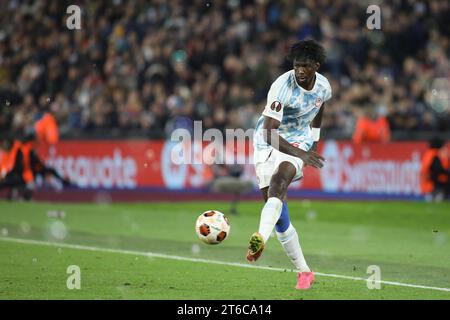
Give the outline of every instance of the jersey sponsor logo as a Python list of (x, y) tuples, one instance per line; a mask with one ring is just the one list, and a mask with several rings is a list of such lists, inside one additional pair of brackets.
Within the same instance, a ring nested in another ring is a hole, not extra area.
[(278, 101), (274, 101), (273, 103), (272, 101), (271, 107), (270, 105), (271, 110), (278, 112), (280, 112), (282, 107), (281, 103)]
[(318, 97), (315, 102), (315, 105), (318, 109), (322, 104), (323, 102), (321, 98), (319, 97)]

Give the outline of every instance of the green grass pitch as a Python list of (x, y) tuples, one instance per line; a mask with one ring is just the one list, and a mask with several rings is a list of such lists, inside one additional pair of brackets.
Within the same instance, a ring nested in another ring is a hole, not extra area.
[[(228, 214), (229, 202), (150, 203), (146, 204), (100, 204), (0, 203), (0, 299), (428, 299), (450, 299), (450, 274), (450, 205), (409, 202), (351, 202), (289, 201), (290, 217), (300, 236), (303, 251), (311, 268), (320, 274), (310, 291), (294, 290), (296, 275), (276, 238), (271, 238), (262, 257), (255, 265), (274, 269), (248, 268), (245, 257), (248, 238), (258, 227), (262, 202), (247, 202), (239, 204), (239, 215), (230, 215), (231, 233), (224, 243), (214, 246), (203, 245), (196, 237), (194, 226), (197, 216), (204, 211), (214, 208)], [(380, 267), (382, 281), (406, 284), (411, 286), (382, 283), (380, 289), (368, 289), (365, 279), (370, 276), (366, 268), (372, 264)], [(81, 289), (68, 289), (66, 283), (69, 276), (66, 269), (71, 265), (80, 266)], [(64, 211), (64, 217), (56, 217), (51, 214), (52, 209)], [(363, 280), (344, 278), (339, 276), (355, 277)]]

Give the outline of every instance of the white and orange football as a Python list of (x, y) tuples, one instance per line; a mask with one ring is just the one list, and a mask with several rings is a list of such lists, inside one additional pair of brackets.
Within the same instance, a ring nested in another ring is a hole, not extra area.
[(201, 214), (197, 219), (195, 227), (196, 232), (200, 240), (207, 244), (218, 244), (222, 242), (229, 236), (230, 230), (230, 224), (228, 218), (222, 213), (216, 210), (209, 210)]

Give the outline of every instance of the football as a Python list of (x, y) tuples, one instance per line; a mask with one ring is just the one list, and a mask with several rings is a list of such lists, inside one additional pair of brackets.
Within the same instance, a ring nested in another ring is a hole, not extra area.
[(228, 218), (222, 213), (216, 210), (210, 210), (204, 212), (197, 218), (195, 226), (196, 232), (198, 236), (201, 241), (207, 244), (218, 244), (222, 242), (229, 236), (230, 230), (230, 226)]

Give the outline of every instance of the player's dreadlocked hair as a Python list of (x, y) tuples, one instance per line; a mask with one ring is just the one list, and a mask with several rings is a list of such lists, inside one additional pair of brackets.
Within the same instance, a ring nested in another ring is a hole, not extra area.
[(316, 41), (312, 39), (307, 39), (309, 40), (304, 40), (294, 43), (291, 47), (288, 55), (288, 59), (292, 62), (296, 59), (310, 59), (317, 62), (321, 65), (325, 63), (326, 59), (326, 53), (324, 48)]

